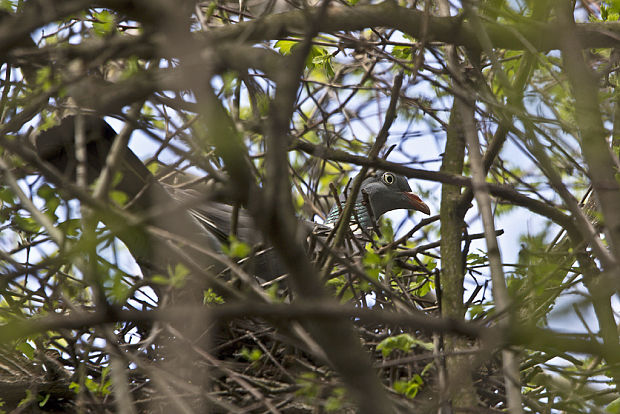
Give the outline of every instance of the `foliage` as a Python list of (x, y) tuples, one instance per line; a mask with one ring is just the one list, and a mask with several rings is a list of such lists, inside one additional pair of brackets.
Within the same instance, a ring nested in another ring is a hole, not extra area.
[[(0, 6), (0, 246), (0, 411), (97, 412), (117, 410), (124, 412), (394, 412), (394, 406), (409, 412), (618, 412), (620, 372), (617, 285), (620, 238), (618, 42), (620, 1), (507, 1), (267, 2), (103, 2), (1, 1)], [(433, 212), (428, 219), (416, 210), (389, 213), (365, 232), (319, 226), (341, 194), (351, 196), (359, 171), (389, 170), (402, 175)]]
[(420, 346), (428, 350), (432, 350), (433, 346), (431, 344), (417, 339), (408, 334), (401, 334), (396, 336), (386, 338), (377, 345), (376, 349), (381, 351), (384, 357), (388, 356), (395, 350), (400, 350), (406, 352), (412, 348), (416, 346)]

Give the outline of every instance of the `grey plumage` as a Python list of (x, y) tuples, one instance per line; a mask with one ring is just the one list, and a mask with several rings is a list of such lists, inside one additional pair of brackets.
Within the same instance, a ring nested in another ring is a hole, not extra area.
[[(356, 230), (360, 227), (364, 230), (368, 230), (375, 226), (380, 216), (389, 211), (399, 209), (407, 209), (420, 211), (428, 215), (430, 214), (430, 209), (418, 196), (413, 193), (405, 177), (381, 170), (368, 176), (362, 183), (356, 199), (350, 225)], [(327, 216), (325, 224), (331, 227), (335, 225), (346, 202), (347, 195), (343, 193), (340, 197), (340, 206), (334, 205)]]
[[(167, 213), (155, 216), (148, 221), (166, 231), (179, 234), (195, 243), (211, 250), (222, 251), (221, 247), (229, 241), (233, 208), (229, 205), (206, 200), (215, 195), (214, 188), (195, 190), (178, 188), (176, 178), (184, 174), (171, 173), (172, 182), (155, 180), (151, 173), (133, 152), (126, 148), (121, 167), (121, 178), (114, 189), (124, 192), (130, 199), (129, 211), (134, 214), (141, 214), (157, 207), (168, 209)], [(388, 211), (396, 209), (413, 209), (429, 214), (430, 210), (417, 196), (412, 193), (406, 178), (389, 172), (379, 171), (365, 178), (356, 199), (355, 212), (351, 219), (352, 223), (370, 230), (381, 215)], [(65, 118), (61, 125), (42, 132), (32, 139), (40, 157), (71, 177), (75, 170), (74, 128), (75, 124), (72, 118)], [(244, 209), (239, 209), (236, 233), (238, 239), (254, 247), (254, 255), (249, 260), (247, 272), (269, 281), (285, 272), (274, 251), (256, 228), (250, 215)], [(97, 177), (106, 164), (107, 153), (117, 133), (103, 120), (93, 116), (84, 116), (83, 121), (88, 153), (87, 174), (90, 183)], [(129, 229), (119, 232), (119, 237), (127, 244), (145, 272), (166, 268), (168, 261), (164, 255), (153, 253), (167, 250), (166, 242), (149, 234), (144, 234)], [(320, 233), (327, 234), (338, 218), (343, 204), (346, 200), (346, 194), (342, 194), (340, 207), (335, 206), (328, 215), (325, 226), (300, 219), (309, 234), (316, 228), (321, 228)], [(214, 269), (220, 269), (218, 262), (207, 258), (200, 265)], [(197, 177), (187, 176), (180, 183), (194, 181)]]
[[(369, 176), (363, 181), (354, 206), (354, 211), (350, 220), (351, 230), (358, 234), (361, 227), (365, 233), (372, 230), (380, 216), (389, 211), (399, 209), (417, 210), (430, 215), (430, 209), (417, 195), (413, 194), (405, 177), (385, 171), (378, 171)], [(263, 280), (271, 280), (285, 273), (285, 269), (268, 243), (255, 228), (251, 216), (243, 209), (238, 209), (237, 214), (237, 225), (235, 232), (238, 239), (256, 248), (247, 265), (247, 270)], [(191, 200), (200, 200), (201, 195), (193, 190), (180, 190), (170, 188), (171, 195), (176, 199), (190, 205), (190, 212), (197, 221), (223, 244), (228, 243), (231, 232), (231, 218), (233, 214), (233, 207), (227, 204), (212, 202), (200, 202), (193, 206)], [(338, 220), (340, 213), (346, 202), (346, 191), (340, 197), (340, 206), (334, 205), (328, 214), (324, 225), (319, 224), (300, 219), (300, 223), (306, 230), (305, 235), (309, 235), (314, 230), (317, 235), (326, 235)]]

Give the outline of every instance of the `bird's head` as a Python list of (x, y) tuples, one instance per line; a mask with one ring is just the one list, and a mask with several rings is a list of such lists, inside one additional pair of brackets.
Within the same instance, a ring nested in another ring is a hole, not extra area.
[(398, 175), (391, 172), (383, 171), (379, 170), (365, 179), (362, 183), (360, 193), (357, 198), (363, 202), (366, 194), (376, 220), (385, 213), (392, 210), (401, 209), (416, 210), (424, 213), (430, 216), (430, 208), (417, 195), (412, 192), (407, 180), (404, 176)]

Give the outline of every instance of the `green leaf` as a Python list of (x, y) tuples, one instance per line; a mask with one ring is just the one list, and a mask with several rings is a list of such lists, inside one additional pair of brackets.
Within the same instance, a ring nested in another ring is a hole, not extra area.
[(156, 284), (164, 285), (168, 285), (170, 282), (170, 280), (164, 276), (160, 274), (156, 274), (152, 276), (151, 281)]
[[(51, 128), (60, 124), (60, 120), (53, 114), (47, 111), (43, 111), (40, 113), (41, 121), (38, 128), (41, 131), (45, 131)], [(36, 84), (39, 84), (38, 79)], [(48, 88), (51, 87), (51, 83)]]
[(30, 389), (27, 389), (26, 392), (26, 396), (18, 403), (18, 407), (21, 407), (27, 405), (35, 399), (35, 396)]
[(326, 48), (318, 46), (312, 46), (306, 61), (306, 67), (311, 70), (321, 70), (322, 74), (329, 78), (333, 78), (334, 74), (332, 63), (333, 56), (330, 54)]
[(240, 351), (240, 355), (247, 360), (251, 362), (255, 362), (259, 360), (262, 356), (263, 354), (261, 350), (256, 348), (250, 350), (244, 346)]
[(117, 271), (113, 271), (112, 278), (112, 282), (111, 295), (115, 302), (122, 304), (127, 300), (128, 296), (131, 291), (131, 287), (127, 285), (124, 281), (124, 273)]
[(372, 251), (367, 251), (363, 259), (363, 264), (367, 266), (377, 265), (381, 264), (381, 257), (376, 253)]
[(437, 266), (437, 262), (434, 260), (429, 260), (429, 261), (426, 265), (427, 270), (431, 271), (435, 269)]
[(431, 281), (427, 280), (425, 276), (419, 275), (415, 282), (411, 282), (410, 289), (416, 289), (415, 294), (421, 297), (425, 296), (434, 286), (434, 285)]
[(15, 196), (13, 192), (10, 188), (6, 187), (0, 187), (0, 200), (7, 203), (12, 204), (14, 204), (15, 198)]
[(433, 350), (433, 344), (422, 341), (411, 336), (410, 334), (405, 333), (398, 335), (389, 337), (380, 342), (377, 346), (376, 349), (381, 351), (383, 356), (385, 357), (389, 356), (391, 352), (398, 349), (399, 350), (406, 352), (410, 351), (414, 346), (420, 346), (428, 350)]
[(238, 74), (233, 71), (228, 71), (224, 73), (223, 72), (222, 76), (223, 86), (222, 91), (225, 97), (229, 97), (233, 94), (235, 89), (238, 84)]
[(470, 317), (472, 320), (477, 318), (485, 314), (486, 310), (485, 309), (481, 304), (472, 304), (474, 305), (470, 305), (469, 311)]
[(407, 397), (413, 399), (417, 394), (423, 384), (423, 381), (420, 375), (416, 374), (408, 381), (395, 381), (394, 385), (394, 389), (396, 392), (406, 396)]
[(97, 21), (93, 23), (93, 28), (96, 35), (101, 37), (105, 36), (109, 34), (114, 30), (115, 26), (115, 16), (107, 10), (103, 10), (103, 11), (93, 14), (94, 19)]
[(27, 232), (35, 233), (39, 232), (41, 228), (40, 224), (30, 217), (26, 217), (18, 215), (13, 215), (13, 221), (17, 226), (20, 229)]
[(614, 13), (620, 13), (620, 0), (610, 0), (606, 1), (610, 6), (610, 11)]
[(74, 391), (77, 394), (79, 394), (80, 390), (80, 384), (79, 384), (75, 382), (71, 382), (69, 386), (69, 389)]
[(371, 267), (373, 268), (368, 268), (366, 269), (366, 273), (368, 276), (369, 277), (375, 280), (378, 280), (380, 276), (380, 269), (376, 267)]
[(354, 298), (354, 292), (352, 288), (350, 287), (348, 287), (345, 291), (340, 294), (340, 302), (342, 303), (346, 303), (350, 301)]
[(158, 284), (164, 285), (168, 285), (177, 288), (182, 287), (185, 283), (186, 278), (189, 274), (189, 270), (184, 264), (178, 263), (174, 267), (168, 266), (168, 277), (158, 274), (152, 276), (152, 282)]
[(605, 411), (609, 413), (618, 414), (620, 414), (620, 398), (617, 398), (610, 403), (605, 407)]
[(203, 302), (205, 305), (208, 304), (221, 304), (225, 303), (224, 299), (220, 296), (215, 293), (210, 287), (209, 289), (204, 291), (203, 294)]
[(0, 3), (0, 10), (5, 10), (10, 12), (14, 12), (16, 8), (16, 1), (14, 0), (1, 0)]
[(156, 175), (160, 169), (160, 164), (156, 162), (152, 162), (147, 165), (147, 168), (151, 174)]
[(408, 46), (394, 46), (393, 51), (393, 56), (397, 58), (403, 60), (410, 60), (412, 55), (412, 47)]
[(328, 412), (335, 412), (339, 411), (343, 408), (345, 400), (346, 394), (346, 389), (341, 387), (336, 387), (328, 398), (325, 403), (325, 410)]
[(126, 64), (123, 70), (121, 77), (122, 80), (127, 80), (135, 75), (140, 72), (141, 68), (140, 62), (138, 56), (132, 56), (126, 60)]
[(488, 261), (487, 260), (486, 256), (482, 255), (479, 255), (475, 253), (471, 253), (467, 255), (467, 261), (469, 265), (477, 265), (484, 264)]
[(319, 393), (319, 387), (318, 383), (317, 374), (311, 372), (301, 373), (301, 376), (297, 380), (297, 384), (301, 387), (296, 391), (296, 395), (312, 399), (316, 398)]
[(434, 368), (435, 364), (435, 362), (429, 362), (424, 368), (420, 374), (422, 376), (426, 375), (428, 373)]
[(53, 69), (49, 66), (45, 66), (37, 70), (36, 77), (36, 84), (45, 92), (49, 91), (53, 86), (58, 79), (58, 76), (53, 73)]
[(99, 394), (105, 396), (110, 394), (110, 391), (111, 381), (108, 377), (108, 375), (110, 371), (110, 366), (107, 366), (102, 369), (102, 372), (99, 386), (97, 390)]
[(251, 249), (250, 245), (239, 240), (234, 236), (230, 235), (229, 238), (229, 246), (223, 245), (222, 248), (223, 252), (230, 257), (234, 258), (238, 258), (238, 259), (247, 257), (250, 253)]
[(55, 196), (56, 192), (52, 187), (47, 184), (42, 184), (37, 191), (37, 195), (42, 198), (46, 200), (47, 200)]
[(46, 184), (41, 185), (37, 191), (38, 196), (45, 200), (45, 207), (46, 205), (45, 213), (54, 221), (58, 220), (55, 214), (56, 209), (59, 207), (61, 201), (58, 192), (53, 188)]
[(121, 207), (125, 205), (128, 202), (129, 198), (127, 194), (125, 192), (117, 190), (112, 190), (110, 193), (110, 199), (119, 206)]
[(71, 236), (76, 236), (80, 233), (81, 227), (81, 220), (76, 218), (77, 219), (69, 219), (64, 222), (58, 224), (58, 226), (66, 235)]
[(168, 277), (162, 276), (164, 275), (157, 274), (152, 277), (152, 282), (163, 285), (169, 285), (176, 288), (182, 287), (185, 283), (185, 279), (189, 273), (189, 269), (181, 263), (177, 263), (174, 267), (168, 266)]
[(98, 389), (99, 389), (99, 384), (95, 382), (92, 378), (87, 378), (89, 377), (85, 378), (84, 384), (85, 386), (91, 393), (96, 394)]
[(46, 204), (45, 213), (54, 221), (55, 221), (59, 218), (55, 215), (55, 212), (59, 206), (60, 204), (60, 199), (59, 197), (55, 197), (48, 200), (46, 200), (45, 206)]
[(49, 399), (51, 394), (47, 393), (43, 399), (39, 402), (39, 407), (44, 407), (46, 403), (47, 403)]
[(293, 48), (297, 46), (300, 43), (297, 41), (284, 40), (280, 40), (275, 43), (275, 48), (277, 48), (282, 55), (288, 55), (292, 54)]
[(281, 302), (285, 299), (280, 295), (279, 294), (279, 285), (278, 283), (274, 283), (270, 285), (265, 289), (265, 292), (272, 301), (277, 302)]
[(24, 341), (25, 342), (21, 342), (14, 348), (19, 351), (23, 353), (28, 359), (33, 360), (35, 355), (35, 348), (30, 345), (29, 343)]
[(387, 218), (381, 220), (381, 224), (382, 242), (389, 243), (394, 240), (394, 228), (393, 224), (391, 220)]
[(122, 181), (123, 177), (123, 173), (120, 171), (116, 171), (113, 178), (111, 185), (112, 188), (114, 188)]
[(209, 4), (205, 13), (205, 16), (207, 19), (212, 16), (215, 11), (216, 9), (217, 11), (217, 2), (215, 1), (211, 1)]

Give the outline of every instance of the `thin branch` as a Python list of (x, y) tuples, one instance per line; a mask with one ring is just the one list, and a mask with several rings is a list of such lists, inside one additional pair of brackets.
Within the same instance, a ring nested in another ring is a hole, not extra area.
[[(460, 102), (460, 112), (472, 170), (472, 181), (474, 194), (482, 220), (485, 234), (492, 281), (493, 296), (495, 301), (495, 308), (500, 315), (511, 308), (511, 300), (508, 294), (499, 247), (495, 233), (495, 227), (490, 198), (485, 176), (482, 157), (473, 115), (473, 111), (468, 110), (471, 106), (471, 102)], [(519, 367), (517, 358), (511, 350), (503, 350), (502, 354), (504, 378), (509, 409), (511, 413), (518, 414), (523, 412), (521, 398)], [(500, 326), (508, 328), (511, 324), (509, 318), (504, 317), (499, 320)]]

